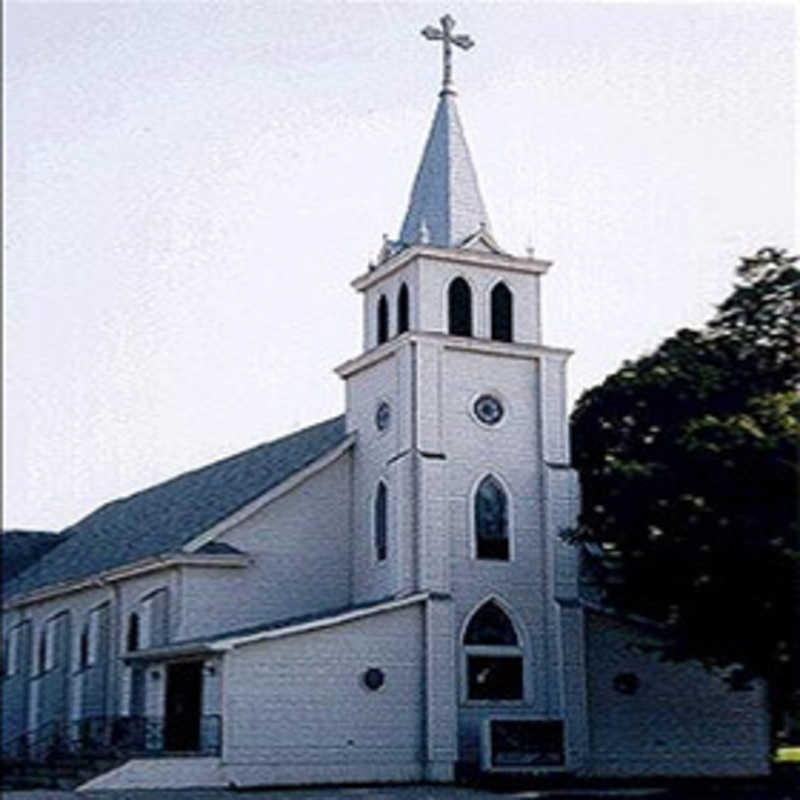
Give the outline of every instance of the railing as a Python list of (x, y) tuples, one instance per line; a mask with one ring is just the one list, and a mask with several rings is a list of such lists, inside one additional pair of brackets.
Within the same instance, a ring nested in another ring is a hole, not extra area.
[(111, 758), (170, 755), (217, 756), (221, 754), (222, 728), (220, 715), (202, 715), (195, 725), (159, 717), (91, 717), (69, 722), (52, 721), (36, 729), (2, 743), (2, 758), (39, 763), (79, 756), (98, 758)]

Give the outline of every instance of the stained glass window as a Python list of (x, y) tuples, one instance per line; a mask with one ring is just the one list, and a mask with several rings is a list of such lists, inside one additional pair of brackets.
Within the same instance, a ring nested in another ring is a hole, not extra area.
[(471, 645), (503, 645), (514, 646), (518, 645), (517, 635), (511, 622), (506, 613), (493, 601), (489, 601), (482, 606), (473, 616), (464, 635), (464, 644)]
[(475, 518), (476, 554), (478, 558), (484, 559), (507, 560), (509, 556), (508, 525), (508, 504), (506, 494), (497, 480), (493, 476), (488, 476), (481, 481), (476, 492), (474, 512)]

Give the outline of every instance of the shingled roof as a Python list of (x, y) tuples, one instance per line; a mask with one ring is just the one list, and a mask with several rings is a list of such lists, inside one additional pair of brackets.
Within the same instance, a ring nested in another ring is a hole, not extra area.
[(85, 578), (102, 571), (136, 562), (145, 558), (178, 551), (188, 542), (332, 450), (346, 439), (344, 416), (339, 416), (274, 441), (256, 447), (103, 506), (63, 532), (64, 540), (6, 586), (3, 592), (5, 597), (36, 590), (51, 584)]
[(2, 532), (0, 539), (0, 563), (2, 567), (2, 583), (6, 583), (25, 570), (45, 553), (61, 542), (61, 538), (52, 531), (7, 530)]
[(405, 245), (425, 242), (442, 247), (456, 247), (479, 230), (490, 228), (488, 217), (478, 185), (477, 176), (466, 142), (453, 94), (445, 92), (441, 95), (415, 180), (399, 239)]

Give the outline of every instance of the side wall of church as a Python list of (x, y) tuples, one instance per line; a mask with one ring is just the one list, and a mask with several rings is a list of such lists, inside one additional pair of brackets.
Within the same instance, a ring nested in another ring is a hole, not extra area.
[[(111, 583), (90, 587), (5, 611), (3, 615), (4, 642), (15, 627), (26, 631), (17, 643), (13, 675), (3, 677), (3, 739), (48, 727), (60, 726), (89, 717), (103, 717), (128, 713), (129, 670), (120, 659), (126, 648), (125, 634), (130, 613), (136, 612), (143, 622), (139, 648), (169, 641), (177, 630), (180, 610), (178, 572), (174, 569), (161, 569)], [(152, 605), (160, 612), (151, 624), (148, 601), (157, 596), (164, 601)]]
[(183, 639), (209, 635), (267, 621), (273, 621), (347, 606), (350, 602), (350, 508), (352, 456), (348, 450), (326, 467), (232, 528), (217, 539), (247, 553), (251, 561), (245, 569), (220, 569), (191, 566), (182, 568), (182, 612), (176, 638)]
[(647, 633), (637, 626), (595, 613), (586, 613), (587, 668), (591, 753), (589, 771), (593, 774), (607, 776), (686, 776), (697, 775), (742, 776), (769, 773), (769, 729), (763, 686), (758, 685), (751, 691), (734, 691), (718, 676), (707, 672), (696, 661), (674, 664), (659, 661), (657, 654), (643, 652), (635, 646)]
[[(229, 779), (240, 785), (334, 782), (411, 781), (423, 779), (425, 683), (425, 606), (420, 603), (330, 627), (242, 646), (226, 654), (224, 712), (226, 721), (223, 758)], [(365, 671), (371, 668), (382, 670), (384, 683), (374, 691), (364, 683)]]

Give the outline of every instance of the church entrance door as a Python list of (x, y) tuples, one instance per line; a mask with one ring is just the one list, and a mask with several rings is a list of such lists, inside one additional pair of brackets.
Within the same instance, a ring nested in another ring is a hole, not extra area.
[(164, 744), (165, 750), (174, 752), (198, 750), (200, 745), (200, 728), (202, 704), (202, 662), (182, 662), (168, 665), (166, 690)]

